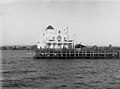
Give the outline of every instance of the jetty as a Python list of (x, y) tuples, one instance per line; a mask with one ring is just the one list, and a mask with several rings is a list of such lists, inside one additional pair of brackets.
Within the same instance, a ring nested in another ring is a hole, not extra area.
[(98, 49), (99, 50), (83, 50), (85, 47), (86, 49), (88, 48), (84, 45), (80, 44), (76, 44), (75, 41), (75, 37), (74, 39), (70, 39), (68, 35), (68, 27), (62, 32), (59, 30), (54, 29), (52, 26), (48, 26), (45, 30), (45, 34), (44, 32), (42, 39), (43, 37), (42, 41), (37, 42), (37, 49), (35, 50), (35, 54), (34, 58), (37, 59), (47, 59), (45, 58), (50, 59), (120, 59), (120, 51), (118, 50), (109, 50), (111, 51), (104, 50), (102, 51)]

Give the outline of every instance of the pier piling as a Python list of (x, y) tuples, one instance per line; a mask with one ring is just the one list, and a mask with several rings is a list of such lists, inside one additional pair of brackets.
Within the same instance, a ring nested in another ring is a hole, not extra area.
[(36, 58), (59, 58), (70, 59), (68, 58), (75, 59), (79, 59), (77, 58), (82, 59), (120, 59), (120, 51), (114, 52), (116, 51), (110, 52), (108, 52), (104, 51), (106, 52), (94, 51), (85, 51), (71, 50), (44, 50), (40, 51), (42, 50), (37, 50), (36, 53)]
[(120, 57), (120, 50), (119, 52), (119, 59)]

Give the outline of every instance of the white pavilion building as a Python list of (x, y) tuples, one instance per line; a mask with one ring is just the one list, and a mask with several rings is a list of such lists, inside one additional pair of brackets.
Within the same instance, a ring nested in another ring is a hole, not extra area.
[(62, 33), (59, 29), (59, 31), (55, 29), (51, 26), (48, 26), (45, 30), (45, 34), (43, 34), (43, 41), (42, 42), (38, 42), (37, 46), (38, 50), (40, 48), (44, 48), (59, 49), (65, 49), (63, 48), (68, 49), (73, 49), (75, 44), (74, 45), (74, 40), (69, 39), (68, 34), (68, 27), (66, 31), (65, 29)]

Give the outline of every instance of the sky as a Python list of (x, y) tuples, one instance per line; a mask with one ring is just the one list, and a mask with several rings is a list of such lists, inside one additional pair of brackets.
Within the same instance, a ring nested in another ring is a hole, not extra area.
[(76, 39), (74, 40), (78, 43), (81, 43), (89, 46), (94, 45), (103, 46), (107, 46), (110, 44), (114, 46), (120, 46), (120, 1), (118, 0), (0, 0), (0, 42), (1, 40), (0, 44), (3, 45), (32, 45), (36, 44), (39, 39), (40, 35), (42, 35), (47, 27), (48, 25), (52, 25), (56, 30), (62, 30), (67, 28), (68, 26), (69, 35), (72, 36), (76, 33)]

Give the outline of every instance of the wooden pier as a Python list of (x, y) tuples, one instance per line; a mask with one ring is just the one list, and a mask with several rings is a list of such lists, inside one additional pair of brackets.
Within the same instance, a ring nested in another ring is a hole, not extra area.
[(48, 58), (51, 59), (120, 59), (120, 51), (116, 52), (115, 51), (111, 52), (108, 52), (104, 51), (106, 52), (102, 52), (96, 51), (98, 52), (94, 51), (83, 51), (69, 50), (36, 50), (35, 53), (36, 51), (35, 58), (40, 59)]

